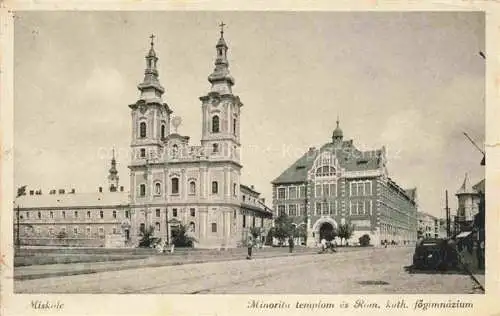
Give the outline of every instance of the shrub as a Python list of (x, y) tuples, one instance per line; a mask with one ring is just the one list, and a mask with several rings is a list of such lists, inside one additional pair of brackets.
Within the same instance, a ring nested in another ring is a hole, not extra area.
[(367, 234), (365, 234), (359, 238), (359, 242), (360, 246), (369, 246), (370, 244), (370, 236)]

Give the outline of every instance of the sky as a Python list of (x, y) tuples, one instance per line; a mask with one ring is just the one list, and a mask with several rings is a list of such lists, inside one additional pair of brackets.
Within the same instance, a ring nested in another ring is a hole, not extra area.
[(131, 140), (131, 119), (129, 105), (138, 100), (137, 84), (142, 81), (151, 33), (155, 34), (160, 80), (166, 91), (163, 98), (182, 120), (179, 133), (191, 137), (191, 145), (199, 144), (201, 133), (201, 96), (210, 91), (207, 76), (213, 71), (220, 21), (225, 22), (225, 38), (229, 46), (230, 71), (236, 82), (233, 91), (243, 102), (241, 121), (242, 184), (253, 185), (271, 203), (271, 182), (310, 147), (318, 147), (330, 141), (338, 115), (345, 139), (352, 139), (358, 148), (369, 151), (386, 145), (389, 175), (403, 188), (417, 187), (419, 211), (444, 217), (445, 190), (449, 191), (451, 212), (457, 211), (455, 194), (467, 172), (473, 184), (484, 178), (484, 168), (479, 165), (482, 155), (464, 136), (465, 131), (483, 148), (485, 137), (485, 62), (477, 53), (485, 47), (485, 14), (478, 12), (147, 12), (19, 12), (15, 21), (14, 46), (14, 99), (15, 185), (44, 190), (74, 188), (79, 192), (95, 192), (98, 186), (106, 186), (112, 147), (116, 148), (120, 183), (129, 189), (129, 147)]

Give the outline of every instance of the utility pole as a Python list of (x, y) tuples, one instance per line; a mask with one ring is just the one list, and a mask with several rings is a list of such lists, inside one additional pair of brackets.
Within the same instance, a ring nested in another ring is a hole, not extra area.
[(450, 238), (451, 232), (451, 216), (448, 201), (448, 190), (446, 190), (446, 226), (447, 237)]

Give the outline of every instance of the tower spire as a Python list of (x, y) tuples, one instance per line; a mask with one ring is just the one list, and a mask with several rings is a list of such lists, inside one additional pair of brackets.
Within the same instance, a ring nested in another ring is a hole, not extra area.
[(210, 76), (209, 74), (208, 80), (212, 85), (211, 92), (218, 92), (222, 94), (232, 94), (232, 87), (234, 84), (234, 78), (230, 75), (229, 70), (229, 64), (227, 59), (227, 55), (228, 47), (226, 42), (224, 38), (224, 29), (225, 23), (221, 22), (219, 25), (220, 29), (220, 37), (216, 45), (216, 53), (215, 68)]
[(157, 68), (157, 64), (158, 58), (155, 51), (154, 47), (154, 43), (155, 35), (151, 33), (150, 39), (151, 39), (149, 52), (145, 57), (146, 63), (145, 74), (143, 82), (138, 85), (138, 88), (141, 92), (141, 98), (145, 98), (148, 93), (153, 96), (159, 98), (164, 93), (164, 89), (161, 85), (159, 81), (159, 76)]
[(336, 127), (332, 135), (332, 141), (335, 145), (339, 146), (342, 144), (343, 136), (343, 132), (339, 125), (339, 116), (337, 113)]
[(113, 146), (112, 155), (111, 166), (109, 170), (108, 180), (109, 184), (109, 188), (110, 192), (116, 192), (116, 191), (118, 187), (119, 179), (118, 172), (116, 168), (115, 150)]

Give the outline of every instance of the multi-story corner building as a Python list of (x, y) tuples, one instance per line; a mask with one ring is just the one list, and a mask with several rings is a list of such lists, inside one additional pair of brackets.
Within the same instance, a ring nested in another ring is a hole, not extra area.
[[(163, 100), (164, 88), (160, 83), (157, 67), (158, 58), (155, 50), (152, 36), (151, 46), (147, 55), (144, 79), (138, 86), (140, 93), (138, 100), (129, 106), (132, 118), (130, 177), (130, 192), (125, 193), (117, 189), (119, 180), (115, 167), (111, 170), (108, 178), (110, 192), (93, 194), (87, 197), (72, 195), (49, 195), (49, 199), (40, 195), (26, 196), (18, 201), (22, 211), (40, 214), (30, 218), (36, 222), (35, 226), (51, 227), (73, 231), (74, 220), (84, 220), (92, 228), (80, 230), (93, 236), (92, 224), (98, 225), (96, 234), (101, 236), (111, 232), (121, 236), (130, 244), (137, 244), (143, 230), (153, 225), (157, 236), (169, 239), (175, 236), (180, 223), (187, 225), (197, 240), (196, 246), (201, 248), (222, 247), (235, 247), (247, 234), (249, 225), (269, 226), (272, 219), (272, 213), (264, 204), (257, 191), (240, 183), (241, 168), (240, 155), (240, 124), (242, 116), (240, 98), (233, 93), (234, 80), (229, 71), (228, 47), (222, 29), (216, 47), (215, 69), (208, 77), (210, 88), (206, 95), (201, 96), (202, 132), (201, 145), (189, 145), (189, 137), (178, 134), (177, 130), (181, 122), (179, 117), (172, 117), (173, 107)], [(52, 217), (49, 212), (58, 213), (57, 217)], [(53, 231), (43, 230), (52, 237)], [(69, 214), (77, 214), (77, 209), (82, 209), (76, 217)]]
[(429, 238), (442, 238), (446, 237), (446, 230), (445, 224), (442, 219), (427, 213), (423, 212), (418, 212), (418, 237)]
[(417, 239), (417, 214), (416, 189), (404, 190), (389, 178), (386, 166), (386, 155), (385, 148), (373, 151), (359, 151), (351, 140), (343, 141), (343, 133), (337, 120), (337, 126), (333, 133), (332, 141), (325, 144), (320, 149), (311, 148), (272, 182), (273, 188), (273, 208), (276, 216), (286, 214), (292, 217), (296, 225), (307, 225), (307, 244), (312, 247), (331, 231), (338, 228), (340, 224), (349, 223), (354, 225), (355, 229), (350, 243), (356, 243), (361, 235), (368, 234), (372, 244), (378, 245), (384, 240), (402, 243), (413, 242)]

